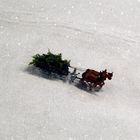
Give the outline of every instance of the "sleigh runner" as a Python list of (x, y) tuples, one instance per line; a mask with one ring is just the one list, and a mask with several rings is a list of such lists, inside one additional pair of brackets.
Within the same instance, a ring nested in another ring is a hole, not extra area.
[[(49, 53), (40, 55), (38, 54), (33, 56), (33, 59), (30, 65), (34, 65), (34, 66), (39, 68), (44, 71), (46, 71), (49, 75), (54, 74), (55, 74), (61, 77), (65, 77), (70, 83), (74, 83), (77, 82), (83, 86), (85, 86), (90, 90), (97, 87), (100, 89), (101, 88), (105, 85), (104, 81), (107, 79), (111, 80), (113, 75), (113, 73), (108, 73), (106, 69), (104, 71), (100, 71), (100, 72), (90, 69), (83, 69), (71, 66), (69, 61), (65, 59), (64, 61), (62, 58), (62, 54), (54, 54), (49, 51), (47, 52)], [(84, 72), (81, 73), (81, 71), (82, 71)], [(69, 70), (72, 69), (72, 71)], [(79, 72), (77, 72), (78, 70)]]

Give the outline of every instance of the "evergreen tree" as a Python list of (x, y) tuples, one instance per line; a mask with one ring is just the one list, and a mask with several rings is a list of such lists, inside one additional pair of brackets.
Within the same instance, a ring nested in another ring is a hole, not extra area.
[(50, 73), (56, 73), (60, 75), (68, 75), (69, 71), (70, 61), (66, 60), (62, 60), (62, 56), (61, 52), (60, 54), (54, 54), (49, 51), (48, 52), (47, 54), (41, 54), (43, 55), (38, 54), (34, 55), (33, 58), (32, 62), (29, 63), (29, 65), (33, 65), (40, 68), (41, 69), (46, 71)]

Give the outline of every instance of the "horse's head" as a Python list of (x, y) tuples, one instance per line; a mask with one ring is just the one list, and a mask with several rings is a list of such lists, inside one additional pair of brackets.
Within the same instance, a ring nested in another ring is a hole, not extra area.
[(110, 81), (112, 79), (113, 73), (112, 71), (112, 73), (108, 73), (106, 69), (100, 73), (102, 73), (102, 77), (105, 81), (107, 77)]
[(112, 79), (113, 73), (112, 71), (112, 73), (108, 73), (108, 77), (107, 77), (110, 81)]

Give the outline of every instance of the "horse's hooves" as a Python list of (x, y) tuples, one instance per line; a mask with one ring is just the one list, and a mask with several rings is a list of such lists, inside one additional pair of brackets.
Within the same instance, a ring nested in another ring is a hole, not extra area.
[(101, 86), (97, 86), (93, 89), (96, 91), (99, 91), (102, 87)]

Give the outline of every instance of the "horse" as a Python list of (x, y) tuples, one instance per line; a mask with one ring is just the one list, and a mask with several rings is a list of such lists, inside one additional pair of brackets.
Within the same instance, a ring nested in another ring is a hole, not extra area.
[(82, 78), (80, 80), (81, 83), (86, 83), (89, 87), (91, 91), (93, 87), (96, 88), (97, 87), (102, 88), (103, 85), (105, 85), (104, 81), (108, 78), (110, 81), (112, 79), (113, 73), (111, 73), (107, 72), (106, 68), (104, 71), (100, 71), (100, 72), (90, 69), (88, 69), (82, 74)]

